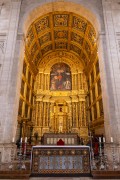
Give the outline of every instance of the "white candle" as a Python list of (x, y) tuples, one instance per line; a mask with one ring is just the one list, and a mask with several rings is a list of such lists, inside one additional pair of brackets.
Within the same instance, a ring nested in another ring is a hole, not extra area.
[(101, 142), (101, 137), (99, 137), (99, 142)]
[(22, 136), (20, 142), (22, 143)]
[(13, 144), (15, 141), (14, 136), (12, 139)]
[(105, 144), (105, 137), (103, 137), (103, 141)]
[(111, 137), (111, 143), (113, 143), (113, 137)]
[(25, 143), (27, 143), (27, 137), (25, 137)]

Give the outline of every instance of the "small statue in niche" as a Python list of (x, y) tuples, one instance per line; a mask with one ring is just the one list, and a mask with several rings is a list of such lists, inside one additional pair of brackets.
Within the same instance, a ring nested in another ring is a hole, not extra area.
[(60, 112), (62, 112), (62, 107), (60, 107)]

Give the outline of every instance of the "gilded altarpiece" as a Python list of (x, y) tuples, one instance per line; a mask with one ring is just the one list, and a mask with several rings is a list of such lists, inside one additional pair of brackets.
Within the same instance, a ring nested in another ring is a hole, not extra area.
[[(87, 89), (86, 82), (86, 78), (83, 72), (83, 69), (81, 65), (80, 66), (76, 65), (77, 58), (75, 56), (71, 56), (67, 53), (62, 53), (58, 52), (48, 56), (40, 63), (45, 65), (44, 66), (40, 66), (38, 74), (36, 80), (36, 101), (34, 111), (34, 126), (33, 133), (38, 132), (40, 137), (45, 133), (78, 133), (82, 137), (88, 137), (88, 130), (87, 125), (88, 127), (86, 116), (86, 105), (85, 101)], [(57, 89), (52, 89), (52, 80), (56, 76), (56, 82), (62, 79), (60, 89), (56, 88)], [(69, 88), (65, 88), (64, 85), (68, 79), (69, 81)], [(73, 58), (75, 63), (72, 62)], [(46, 61), (46, 64), (42, 63)]]

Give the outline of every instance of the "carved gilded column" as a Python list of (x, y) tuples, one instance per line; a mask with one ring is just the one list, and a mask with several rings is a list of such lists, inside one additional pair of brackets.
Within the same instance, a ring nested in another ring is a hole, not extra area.
[(54, 131), (54, 124), (55, 122), (54, 121), (55, 117), (53, 115), (54, 109), (53, 111), (54, 105), (55, 104), (51, 102), (50, 105), (50, 126)]
[(47, 110), (48, 108), (47, 117), (47, 126), (49, 127), (50, 114), (50, 102), (48, 102), (48, 106)]
[(40, 73), (40, 89), (42, 89), (42, 85), (43, 87), (42, 82), (43, 82), (42, 73)]
[(78, 90), (80, 90), (80, 74), (78, 72), (78, 77), (77, 81), (78, 85)]
[(40, 126), (44, 125), (43, 124), (42, 119), (42, 112), (43, 114), (42, 107), (42, 102), (40, 102), (40, 107), (39, 105), (40, 110), (39, 113), (40, 111), (39, 116), (40, 122)]
[(35, 126), (37, 126), (37, 121), (38, 109), (38, 102), (36, 102), (36, 106), (35, 104), (36, 108), (35, 117)]
[(85, 125), (84, 118), (84, 112), (85, 114), (84, 109), (84, 101), (82, 101), (81, 104), (81, 117), (82, 127), (86, 126)]
[(46, 78), (44, 79), (45, 85), (44, 89), (47, 90), (47, 75), (46, 73), (44, 77)]
[(72, 74), (72, 90), (74, 90), (74, 74)]
[(46, 126), (49, 126), (49, 120), (50, 108), (50, 103), (48, 101), (47, 103), (46, 112), (47, 110), (46, 115)]
[(43, 127), (45, 127), (45, 102), (43, 102)]
[(40, 85), (41, 81), (40, 77), (40, 73), (38, 74), (39, 78), (39, 88), (40, 90)]
[(76, 126), (78, 129), (78, 103), (76, 101)]
[(81, 73), (79, 74), (80, 82), (80, 89), (82, 89), (81, 86)]
[(75, 110), (75, 102), (73, 102), (72, 105), (73, 109), (72, 107), (73, 113), (73, 121), (72, 126), (75, 127), (75, 121), (76, 117)]
[(80, 102), (78, 102), (78, 127), (80, 127), (80, 116), (81, 112), (80, 111)]
[(80, 100), (80, 121), (79, 124), (80, 122), (80, 127), (82, 127), (82, 102)]
[(86, 108), (86, 102), (84, 100), (84, 120), (85, 126), (89, 125), (87, 123), (87, 119), (86, 116), (87, 118), (86, 113), (87, 113)]
[(69, 125), (69, 130), (71, 130), (72, 124), (72, 106), (70, 102), (69, 105), (69, 119), (68, 117)]
[(37, 107), (38, 105), (38, 107), (37, 120), (37, 126), (40, 126), (40, 103), (39, 101)]
[(43, 91), (44, 87), (44, 82), (43, 84), (44, 80), (44, 74), (42, 72), (41, 81), (41, 88)]
[(76, 73), (74, 76), (74, 88), (76, 91)]
[(75, 74), (75, 89), (78, 90), (78, 74)]
[(81, 75), (81, 89), (83, 89), (83, 72)]

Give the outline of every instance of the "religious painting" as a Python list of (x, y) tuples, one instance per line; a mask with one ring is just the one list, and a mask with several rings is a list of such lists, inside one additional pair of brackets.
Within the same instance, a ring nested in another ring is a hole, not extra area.
[(56, 91), (57, 89), (57, 91), (60, 90), (71, 90), (72, 86), (71, 79), (71, 73), (70, 68), (67, 64), (63, 63), (57, 63), (56, 65), (55, 63), (51, 69), (50, 76), (50, 90)]

